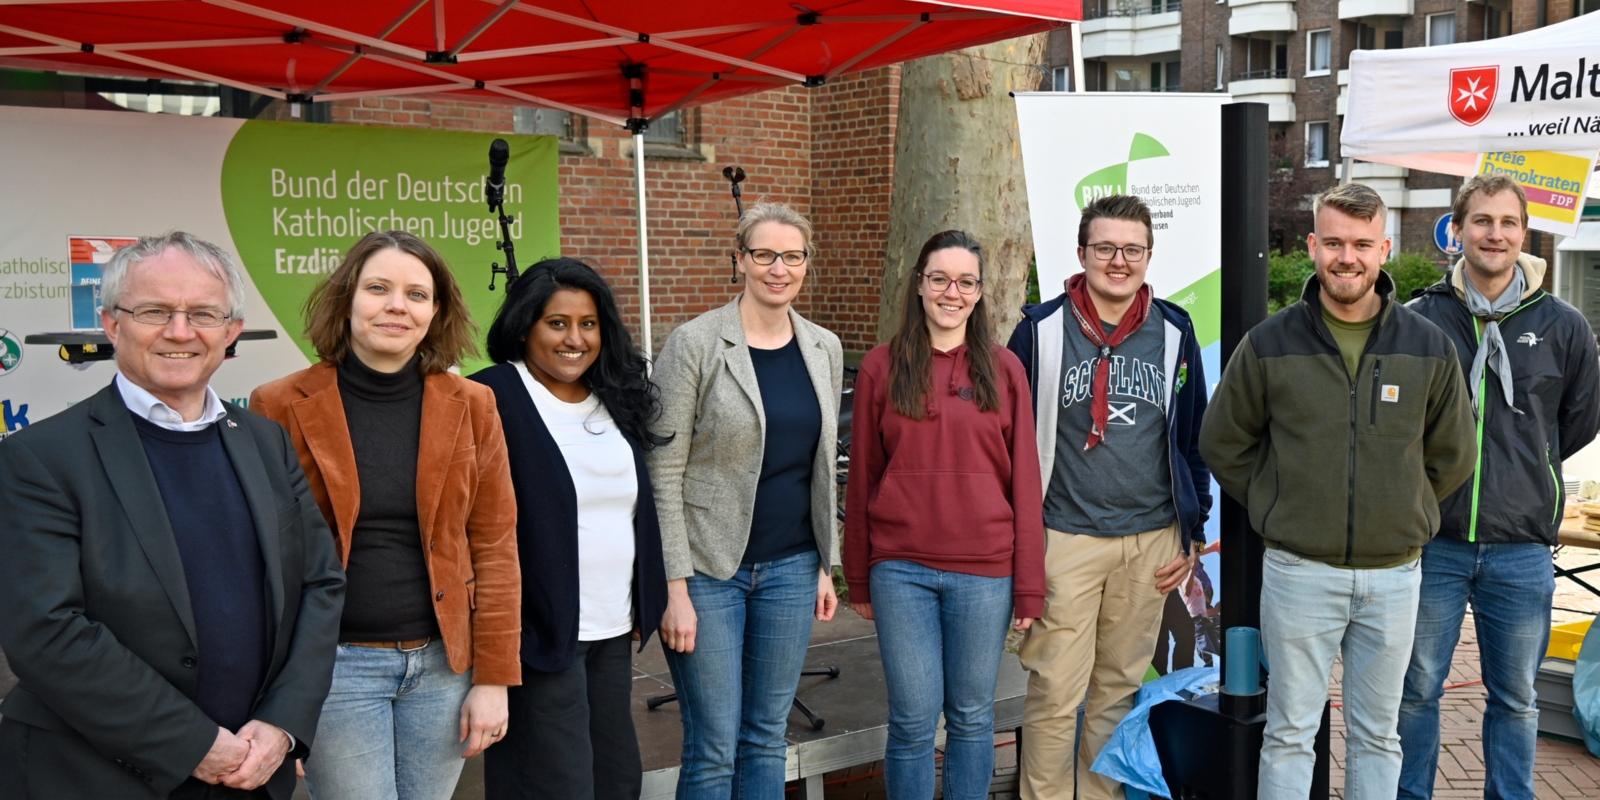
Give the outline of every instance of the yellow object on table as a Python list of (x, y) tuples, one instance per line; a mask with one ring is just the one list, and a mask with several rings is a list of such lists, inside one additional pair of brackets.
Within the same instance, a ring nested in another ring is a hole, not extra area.
[(1586, 634), (1594, 620), (1582, 620), (1552, 626), (1546, 657), (1576, 661)]

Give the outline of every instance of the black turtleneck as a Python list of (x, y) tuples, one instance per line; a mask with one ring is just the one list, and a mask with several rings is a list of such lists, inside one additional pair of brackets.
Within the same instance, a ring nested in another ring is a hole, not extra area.
[(347, 589), (340, 634), (341, 641), (382, 641), (415, 639), (438, 634), (418, 515), (416, 484), (423, 387), (423, 378), (416, 359), (396, 373), (381, 373), (366, 366), (352, 353), (337, 367), (338, 385), (356, 460), (360, 497), (347, 566)]

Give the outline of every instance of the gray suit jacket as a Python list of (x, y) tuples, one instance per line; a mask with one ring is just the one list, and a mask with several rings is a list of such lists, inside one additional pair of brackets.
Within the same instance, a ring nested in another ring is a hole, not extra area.
[[(736, 299), (673, 330), (656, 361), (653, 378), (660, 389), (663, 409), (655, 431), (674, 437), (670, 443), (651, 450), (648, 460), (656, 495), (667, 580), (684, 578), (696, 572), (724, 580), (736, 573), (747, 545), (764, 448), (766, 423), (755, 371), (747, 348)], [(821, 410), (822, 424), (811, 475), (811, 520), (819, 554), (828, 568), (838, 562), (835, 526), (837, 419), (842, 377), (842, 350), (837, 335), (808, 321), (791, 309), (790, 319)]]
[[(185, 572), (162, 499), (131, 415), (113, 386), (0, 442), (0, 643), (20, 681), (5, 699), (0, 727), (0, 798), (164, 798), (185, 779), (212, 746), (218, 726), (195, 705), (197, 641)], [(219, 432), (249, 504), (266, 567), (271, 633), (268, 669), (251, 716), (290, 732), (298, 745), (263, 789), (272, 798), (288, 800), (295, 783), (293, 759), (307, 755), (330, 684), (345, 582), (328, 532), (285, 431), (268, 420), (230, 404)]]

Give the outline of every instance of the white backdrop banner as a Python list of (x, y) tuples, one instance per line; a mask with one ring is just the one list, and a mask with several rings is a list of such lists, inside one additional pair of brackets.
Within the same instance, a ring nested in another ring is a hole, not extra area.
[[(314, 356), (302, 332), (301, 306), (307, 294), (356, 240), (371, 230), (405, 229), (429, 241), (450, 263), (480, 329), (486, 330), (502, 294), (488, 292), (488, 261), (504, 259), (494, 246), (498, 230), (481, 196), (491, 134), (169, 116), (136, 113), (0, 107), (0, 187), (0, 297), (0, 438), (65, 408), (108, 384), (115, 369), (111, 361), (72, 366), (58, 358), (55, 345), (23, 344), (26, 335), (95, 329), (99, 268), (118, 244), (180, 228), (235, 253), (246, 272), (245, 328), (273, 330), (277, 339), (239, 342), (238, 356), (224, 363), (212, 382), (223, 398), (242, 402), (254, 387), (307, 365)], [(504, 137), (512, 142), (505, 208), (519, 217), (513, 231), (523, 266), (560, 251), (556, 207), (556, 141), (551, 137)]]
[[(1220, 377), (1221, 139), (1221, 109), (1231, 98), (1217, 94), (1081, 93), (1017, 93), (1016, 99), (1041, 298), (1047, 300), (1063, 292), (1065, 279), (1082, 268), (1077, 255), (1077, 235), (1082, 208), (1097, 197), (1113, 194), (1136, 194), (1151, 208), (1154, 240), (1147, 280), (1157, 294), (1184, 307), (1194, 321), (1210, 392)], [(1183, 593), (1199, 638), (1196, 645), (1200, 662), (1215, 646), (1217, 594), (1196, 584)], [(1220, 581), (1220, 564), (1214, 551), (1201, 558), (1201, 568)], [(1219, 530), (1214, 512), (1206, 527), (1208, 542), (1217, 543)], [(1177, 635), (1164, 626), (1162, 636)], [(1213, 482), (1213, 497), (1221, 496)]]

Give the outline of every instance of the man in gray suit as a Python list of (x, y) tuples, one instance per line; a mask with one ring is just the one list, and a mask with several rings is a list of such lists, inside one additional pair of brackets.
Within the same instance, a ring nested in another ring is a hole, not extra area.
[(331, 679), (344, 581), (327, 528), (311, 496), (291, 443), (281, 427), (219, 399), (208, 383), (242, 328), (243, 277), (225, 251), (185, 234), (147, 238), (118, 252), (104, 270), (101, 321), (115, 349), (117, 373), (111, 384), (85, 401), (0, 442), (0, 642), (19, 681), (0, 707), (0, 798), (287, 798), (294, 788), (294, 758), (306, 756)]

